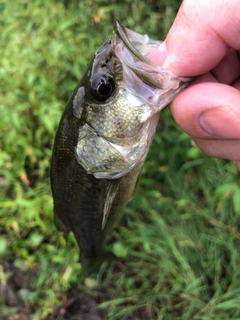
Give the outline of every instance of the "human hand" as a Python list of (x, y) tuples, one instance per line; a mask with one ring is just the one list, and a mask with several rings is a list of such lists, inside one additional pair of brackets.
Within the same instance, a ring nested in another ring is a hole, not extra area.
[(179, 126), (190, 135), (201, 150), (208, 155), (237, 161), (238, 168), (240, 169), (240, 58), (238, 50), (240, 50), (240, 0), (214, 0), (210, 1), (202, 0), (184, 0), (164, 43), (148, 55), (151, 60), (176, 74), (180, 76), (197, 76), (188, 88), (178, 95), (170, 105), (171, 112)]

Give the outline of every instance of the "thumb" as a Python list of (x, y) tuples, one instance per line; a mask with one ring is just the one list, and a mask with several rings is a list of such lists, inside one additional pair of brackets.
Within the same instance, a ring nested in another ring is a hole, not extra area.
[[(202, 0), (195, 1), (191, 0), (184, 0), (181, 6), (174, 22), (165, 40), (165, 44), (154, 50), (149, 57), (154, 62), (161, 65), (166, 69), (170, 70), (177, 75), (186, 76), (196, 76), (207, 72), (217, 65), (223, 58), (230, 47), (240, 50), (240, 40), (239, 36), (240, 28), (240, 17), (238, 13), (240, 10), (240, 0), (214, 0), (210, 1)], [(165, 60), (162, 64), (163, 56), (165, 54)]]

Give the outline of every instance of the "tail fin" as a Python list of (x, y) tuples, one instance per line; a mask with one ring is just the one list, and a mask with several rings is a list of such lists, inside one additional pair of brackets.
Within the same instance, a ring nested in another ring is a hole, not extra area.
[(88, 276), (93, 273), (98, 271), (102, 263), (106, 261), (110, 262), (116, 259), (116, 256), (112, 253), (107, 251), (100, 254), (96, 254), (98, 255), (88, 257), (83, 254), (80, 255), (80, 260), (83, 272), (85, 276)]

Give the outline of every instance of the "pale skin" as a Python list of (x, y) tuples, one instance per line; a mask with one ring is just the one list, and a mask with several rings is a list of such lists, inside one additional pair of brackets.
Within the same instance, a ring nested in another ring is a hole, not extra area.
[(223, 158), (236, 161), (238, 168), (240, 169), (240, 46), (240, 0), (184, 0), (163, 45), (153, 51), (149, 56), (151, 60), (178, 75), (183, 76), (194, 76), (195, 78), (188, 88), (178, 95), (171, 104), (170, 108), (174, 118), (180, 127), (191, 136), (200, 149), (209, 156)]

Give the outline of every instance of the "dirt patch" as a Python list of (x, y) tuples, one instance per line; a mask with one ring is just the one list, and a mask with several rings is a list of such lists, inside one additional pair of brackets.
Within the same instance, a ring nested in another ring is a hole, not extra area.
[[(25, 306), (25, 299), (30, 293), (29, 282), (29, 278), (27, 273), (14, 266), (10, 263), (5, 263), (2, 268), (2, 276), (0, 279), (0, 320), (31, 320), (34, 313), (34, 308), (31, 310)], [(79, 290), (70, 290), (66, 295), (65, 302), (59, 306), (54, 306), (51, 314), (45, 319), (48, 320), (103, 320), (107, 319), (107, 315), (106, 311), (98, 308), (98, 304), (102, 302), (102, 298), (85, 294)]]
[[(32, 320), (35, 312), (40, 308), (39, 304), (33, 305), (26, 302), (29, 295), (31, 295), (31, 286), (33, 275), (30, 275), (29, 272), (16, 267), (11, 263), (4, 263), (0, 268), (0, 320)], [(59, 305), (53, 305), (52, 310), (44, 320), (107, 320), (108, 318), (107, 309), (99, 309), (99, 304), (110, 299), (105, 292), (94, 290), (93, 295), (87, 294), (82, 290), (78, 288), (75, 288), (63, 293), (61, 298), (63, 302)], [(133, 320), (143, 320), (155, 319), (155, 317), (145, 306), (141, 306), (126, 318), (124, 319)]]
[(107, 315), (106, 311), (98, 308), (98, 305), (100, 302), (98, 297), (96, 297), (85, 295), (83, 293), (75, 291), (68, 294), (68, 299), (63, 306), (57, 307), (54, 311), (53, 317), (48, 319), (70, 320), (68, 319), (75, 320), (103, 320), (107, 319)]

